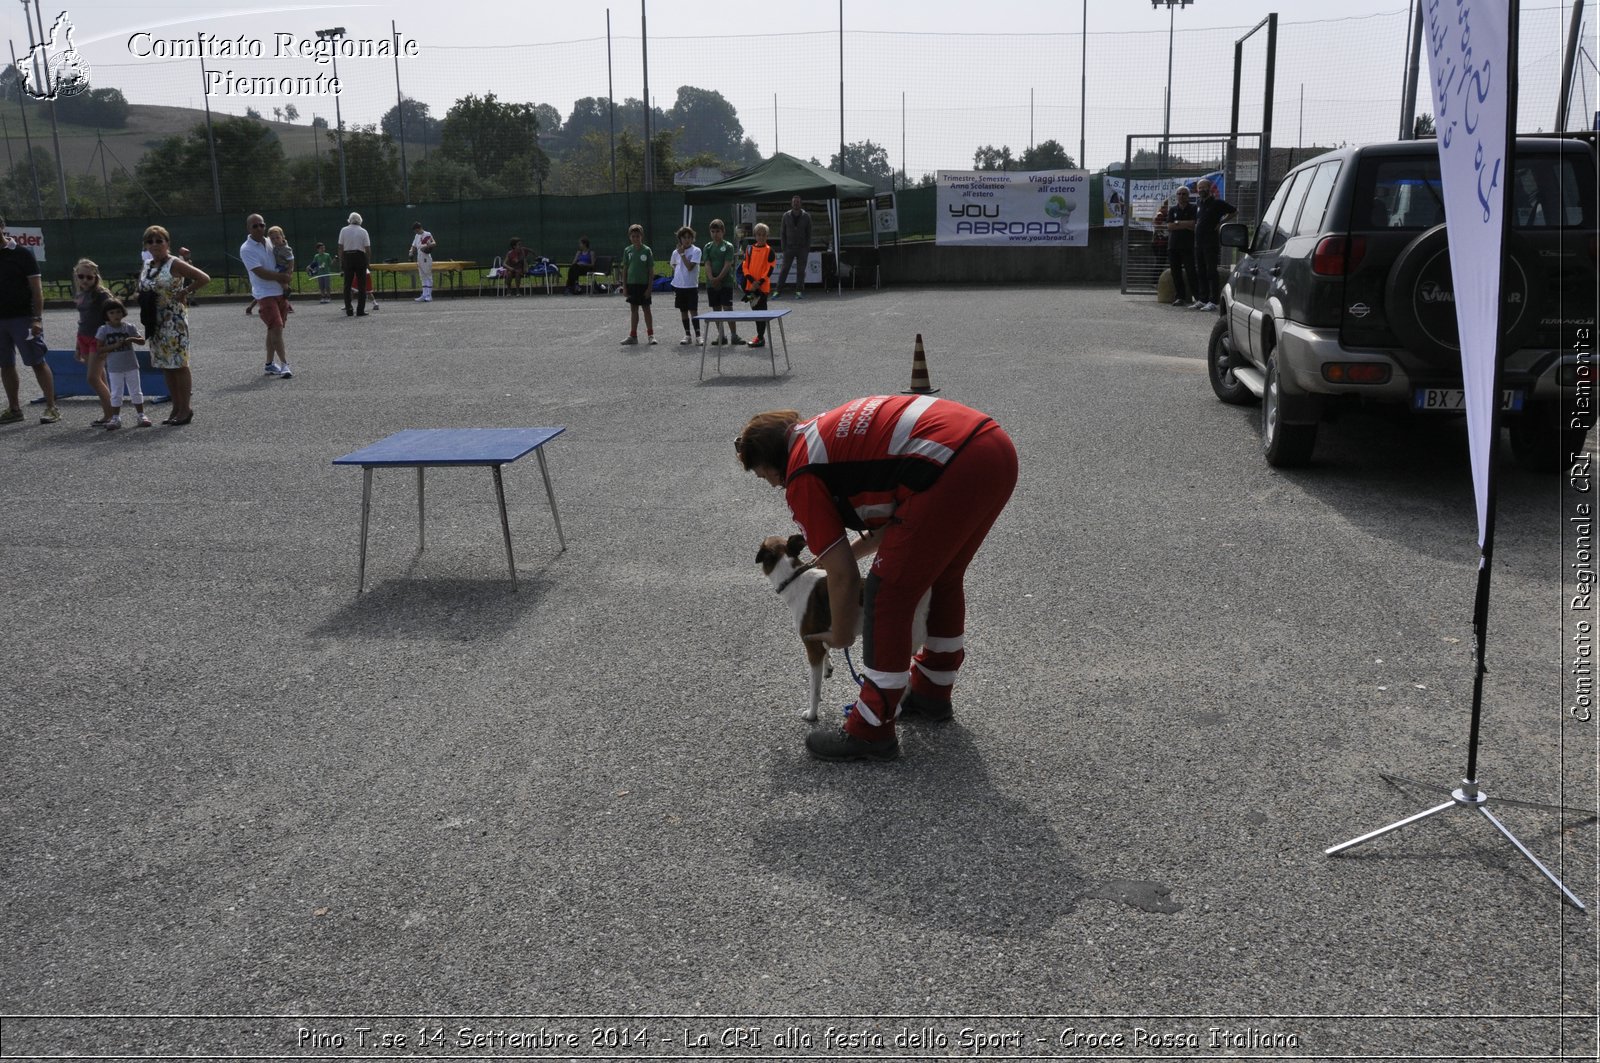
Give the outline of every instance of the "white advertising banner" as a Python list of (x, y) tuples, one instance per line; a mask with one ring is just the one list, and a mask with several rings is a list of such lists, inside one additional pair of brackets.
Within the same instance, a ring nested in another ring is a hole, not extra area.
[(1509, 0), (1425, 0), (1428, 48), (1456, 314), (1459, 333), (1480, 548), (1484, 547), (1488, 526), (1489, 454), (1494, 407), (1495, 364), (1500, 322), (1500, 282), (1507, 139)]
[[(1127, 226), (1149, 231), (1154, 229), (1154, 219), (1160, 208), (1173, 202), (1178, 187), (1186, 187), (1193, 193), (1199, 177), (1155, 179), (1136, 179), (1130, 182), (1124, 178), (1107, 176), (1102, 179), (1103, 227)], [(1224, 174), (1218, 171), (1203, 176), (1214, 184), (1219, 197), (1226, 199)]]
[(1036, 247), (1086, 247), (1088, 242), (1089, 174), (1081, 169), (1027, 172), (942, 170), (937, 172), (936, 243), (946, 245)]
[(898, 219), (895, 192), (877, 193), (873, 198), (873, 215), (874, 233), (881, 235), (898, 233)]
[(6, 231), (10, 238), (14, 240), (17, 246), (26, 248), (32, 252), (36, 260), (42, 264), (45, 260), (45, 243), (43, 229), (34, 227), (8, 226)]

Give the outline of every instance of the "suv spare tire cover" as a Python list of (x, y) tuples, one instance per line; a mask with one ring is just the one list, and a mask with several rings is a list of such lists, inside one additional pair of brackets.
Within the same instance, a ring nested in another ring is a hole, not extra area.
[[(1460, 347), (1446, 225), (1442, 223), (1420, 234), (1398, 254), (1391, 268), (1385, 290), (1387, 316), (1392, 329), (1405, 346), (1431, 362), (1459, 364)], [(1505, 297), (1502, 305), (1501, 330), (1508, 338), (1508, 350), (1517, 350), (1532, 341), (1538, 326), (1538, 289), (1530, 280), (1538, 266), (1526, 243), (1513, 232), (1510, 236), (1510, 268), (1505, 278)]]

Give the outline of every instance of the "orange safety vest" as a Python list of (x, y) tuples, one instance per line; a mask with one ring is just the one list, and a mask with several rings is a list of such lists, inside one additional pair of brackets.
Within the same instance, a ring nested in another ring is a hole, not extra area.
[(770, 292), (770, 274), (773, 267), (775, 255), (771, 244), (761, 245), (752, 244), (746, 251), (742, 265), (745, 290), (766, 293)]

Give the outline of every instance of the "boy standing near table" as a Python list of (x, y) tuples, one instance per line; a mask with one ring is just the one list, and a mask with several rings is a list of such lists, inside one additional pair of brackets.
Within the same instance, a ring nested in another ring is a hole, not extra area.
[[(679, 310), (684, 331), (684, 336), (679, 345), (689, 345), (698, 342), (700, 337), (700, 324), (698, 318), (698, 293), (701, 256), (699, 248), (694, 245), (695, 232), (690, 226), (682, 226), (677, 232), (677, 245), (672, 253), (670, 260), (675, 301), (675, 307)], [(694, 328), (691, 338), (691, 323)]]
[[(742, 265), (745, 292), (744, 299), (755, 310), (762, 311), (768, 309), (768, 296), (771, 290), (770, 278), (774, 263), (774, 249), (767, 243), (769, 230), (765, 223), (757, 223), (753, 232), (755, 242), (746, 250)], [(767, 327), (766, 321), (756, 321), (757, 337), (747, 345), (753, 348), (765, 347)]]
[(630, 334), (620, 345), (638, 345), (637, 327), (641, 309), (645, 322), (649, 345), (656, 345), (651, 308), (651, 287), (654, 271), (653, 249), (643, 243), (643, 229), (641, 224), (632, 224), (628, 231), (629, 244), (622, 253), (626, 299), (630, 308)]
[[(703, 258), (707, 274), (707, 301), (711, 311), (731, 311), (733, 307), (734, 273), (737, 259), (737, 248), (725, 239), (723, 221), (714, 218), (709, 227), (711, 241), (705, 246)], [(715, 345), (728, 345), (728, 340), (721, 320), (716, 322), (719, 335)], [(732, 332), (732, 345), (744, 345), (745, 341), (738, 335), (736, 322), (728, 322)]]

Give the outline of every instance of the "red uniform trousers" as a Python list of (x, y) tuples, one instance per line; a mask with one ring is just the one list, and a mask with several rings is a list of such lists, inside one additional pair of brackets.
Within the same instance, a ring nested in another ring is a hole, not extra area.
[[(892, 736), (900, 701), (908, 684), (920, 694), (948, 700), (964, 654), (964, 572), (1014, 490), (1018, 473), (1017, 453), (1009, 436), (992, 421), (965, 445), (928, 490), (917, 493), (896, 509), (894, 520), (886, 526), (865, 584), (863, 619), (863, 681), (860, 699), (845, 720), (845, 731), (862, 739), (879, 740)], [(932, 588), (928, 620), (928, 645), (917, 655), (915, 671), (911, 667), (913, 617), (918, 601)]]

